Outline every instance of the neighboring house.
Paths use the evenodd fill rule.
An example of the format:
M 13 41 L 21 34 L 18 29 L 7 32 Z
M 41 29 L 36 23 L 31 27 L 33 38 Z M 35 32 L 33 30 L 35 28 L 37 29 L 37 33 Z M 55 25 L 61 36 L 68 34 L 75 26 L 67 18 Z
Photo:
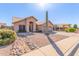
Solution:
M 5 26 L 6 29 L 9 29 L 13 30 L 13 26 Z
M 0 28 L 5 28 L 6 27 L 6 23 L 0 23 Z
M 35 17 L 31 16 L 29 17 L 27 17 L 22 19 L 17 17 L 13 17 L 13 28 L 15 32 L 33 32 L 40 31 L 45 32 L 46 26 L 45 27 L 45 22 L 41 22 L 39 23 L 37 19 Z M 54 30 L 53 29 L 53 25 L 49 20 L 48 25 L 49 32 L 50 31 Z
M 71 26 L 71 24 L 58 24 L 54 25 L 54 30 L 57 30 L 62 31 L 66 29 L 66 28 L 70 28 Z
M 7 26 L 7 24 L 5 23 L 0 23 L 0 29 L 12 29 L 12 26 Z

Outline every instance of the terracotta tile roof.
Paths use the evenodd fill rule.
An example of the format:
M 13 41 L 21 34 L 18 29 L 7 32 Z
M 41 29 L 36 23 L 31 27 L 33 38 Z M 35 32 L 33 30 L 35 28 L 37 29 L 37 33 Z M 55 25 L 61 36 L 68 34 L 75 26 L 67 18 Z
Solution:
M 22 18 L 17 17 L 13 16 L 15 17 L 12 17 L 12 23 L 14 23 L 22 20 Z
M 55 24 L 55 26 L 59 27 L 63 27 L 65 25 L 66 26 L 70 26 L 72 24 Z
M 6 25 L 6 23 L 0 23 L 0 25 Z
M 41 25 L 45 23 L 46 22 L 41 21 L 43 22 L 40 21 L 37 21 L 36 23 L 37 25 Z
M 36 17 L 32 16 L 27 17 L 23 18 L 26 19 L 33 18 L 37 21 Z
M 28 16 L 30 17 L 21 18 L 17 17 L 13 17 L 12 23 L 16 23 L 21 21 L 26 20 L 30 18 L 34 18 L 37 22 L 37 19 L 33 16 Z
M 45 21 L 37 21 L 36 24 L 39 25 L 45 24 Z M 53 26 L 53 24 L 50 20 L 49 23 L 51 23 Z

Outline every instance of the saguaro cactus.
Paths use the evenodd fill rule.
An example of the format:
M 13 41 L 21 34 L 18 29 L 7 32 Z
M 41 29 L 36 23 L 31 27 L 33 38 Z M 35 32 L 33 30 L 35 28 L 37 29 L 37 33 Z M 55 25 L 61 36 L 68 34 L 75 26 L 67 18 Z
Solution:
M 46 34 L 48 34 L 48 11 L 46 11 Z

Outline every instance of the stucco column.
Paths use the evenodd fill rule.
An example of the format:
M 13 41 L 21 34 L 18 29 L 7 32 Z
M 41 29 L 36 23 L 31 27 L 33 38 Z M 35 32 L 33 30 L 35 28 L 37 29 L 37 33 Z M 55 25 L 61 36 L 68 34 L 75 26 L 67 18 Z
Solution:
M 33 32 L 37 31 L 36 30 L 36 23 L 34 21 L 33 26 Z
M 29 31 L 29 22 L 26 23 L 26 29 L 28 33 Z

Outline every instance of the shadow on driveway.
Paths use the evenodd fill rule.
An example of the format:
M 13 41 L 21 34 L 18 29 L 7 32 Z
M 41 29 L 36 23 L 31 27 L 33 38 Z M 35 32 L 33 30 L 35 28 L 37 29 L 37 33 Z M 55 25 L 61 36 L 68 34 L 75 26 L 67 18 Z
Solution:
M 49 36 L 49 35 L 44 34 L 47 36 L 47 37 L 52 46 L 60 56 L 64 56 L 64 54 L 56 44 Z M 68 55 L 69 56 L 74 56 L 79 47 L 79 42 L 75 47 Z
M 55 43 L 49 36 L 45 34 L 47 37 L 49 41 L 56 51 L 60 56 L 64 56 L 63 52 L 60 50 L 60 49 Z
M 75 47 L 70 53 L 68 56 L 74 56 L 79 47 L 79 42 Z

